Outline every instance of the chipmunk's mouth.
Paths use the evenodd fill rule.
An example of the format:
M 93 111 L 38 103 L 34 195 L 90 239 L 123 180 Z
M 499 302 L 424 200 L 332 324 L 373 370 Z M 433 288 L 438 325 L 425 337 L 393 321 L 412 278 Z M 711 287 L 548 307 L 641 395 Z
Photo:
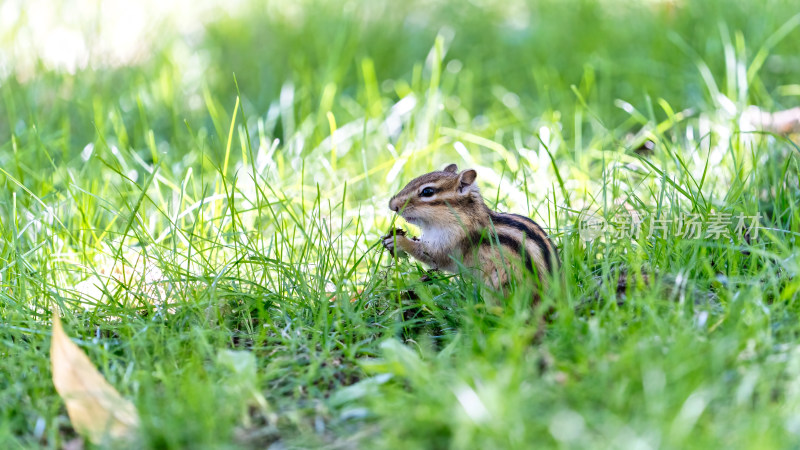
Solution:
M 420 225 L 422 221 L 417 217 L 408 215 L 401 215 L 405 221 L 411 224 L 419 226 Z

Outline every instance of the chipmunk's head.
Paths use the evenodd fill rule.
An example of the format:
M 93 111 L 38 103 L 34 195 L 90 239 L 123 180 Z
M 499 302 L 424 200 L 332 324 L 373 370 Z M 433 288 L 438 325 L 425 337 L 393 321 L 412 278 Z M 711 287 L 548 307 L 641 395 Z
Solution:
M 478 188 L 475 182 L 477 174 L 475 170 L 470 169 L 459 172 L 456 164 L 450 164 L 441 171 L 436 171 L 425 174 L 409 182 L 401 191 L 391 198 L 389 205 L 390 209 L 402 216 L 408 222 L 421 227 L 434 226 L 443 222 L 451 222 L 454 215 L 474 214 L 478 211 L 482 211 L 485 207 Z

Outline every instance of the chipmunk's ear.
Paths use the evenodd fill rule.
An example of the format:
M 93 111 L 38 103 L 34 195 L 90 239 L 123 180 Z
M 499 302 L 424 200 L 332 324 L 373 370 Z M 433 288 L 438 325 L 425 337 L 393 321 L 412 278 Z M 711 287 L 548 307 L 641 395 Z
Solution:
M 474 186 L 474 183 L 477 176 L 477 172 L 473 169 L 469 169 L 464 171 L 459 174 L 459 178 L 458 189 L 460 193 L 465 193 L 470 187 Z
M 443 169 L 444 172 L 457 173 L 458 169 L 456 164 L 450 164 Z

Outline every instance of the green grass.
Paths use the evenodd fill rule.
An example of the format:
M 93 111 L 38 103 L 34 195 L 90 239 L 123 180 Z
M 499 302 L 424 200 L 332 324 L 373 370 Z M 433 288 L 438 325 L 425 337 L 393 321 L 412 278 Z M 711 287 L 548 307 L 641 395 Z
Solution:
M 641 448 L 778 448 L 795 446 L 800 432 L 800 280 L 800 151 L 796 138 L 749 132 L 739 119 L 747 104 L 773 111 L 798 105 L 800 21 L 794 1 L 622 2 L 607 0 L 493 4 L 474 2 L 316 2 L 249 4 L 232 16 L 220 14 L 199 36 L 185 37 L 166 26 L 148 58 L 134 65 L 61 72 L 40 67 L 32 78 L 11 75 L 0 81 L 0 436 L 3 448 L 58 447 L 75 436 L 51 379 L 48 353 L 52 306 L 61 306 L 66 328 L 110 382 L 141 412 L 143 448 L 311 447 L 422 448 L 632 447 Z M 451 162 L 477 169 L 482 192 L 493 207 L 529 215 L 549 229 L 560 250 L 565 284 L 544 295 L 555 314 L 540 340 L 524 291 L 500 302 L 470 277 L 441 277 L 424 286 L 418 282 L 423 268 L 408 260 L 393 265 L 377 243 L 393 221 L 387 198 L 412 177 Z M 584 208 L 610 219 L 627 210 L 648 219 L 761 214 L 758 238 L 692 238 L 674 233 L 628 239 L 606 234 L 586 243 L 577 229 Z M 616 272 L 641 268 L 657 275 L 654 287 L 633 283 L 621 306 L 614 295 Z M 635 151 L 647 138 L 656 144 L 652 152 Z

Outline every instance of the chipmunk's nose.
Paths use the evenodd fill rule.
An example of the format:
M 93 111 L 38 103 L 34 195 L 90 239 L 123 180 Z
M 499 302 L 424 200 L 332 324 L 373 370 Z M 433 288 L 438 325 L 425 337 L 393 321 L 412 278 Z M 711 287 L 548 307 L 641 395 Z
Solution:
M 392 211 L 399 212 L 400 207 L 400 203 L 397 198 L 393 197 L 392 196 L 389 203 L 389 207 Z

